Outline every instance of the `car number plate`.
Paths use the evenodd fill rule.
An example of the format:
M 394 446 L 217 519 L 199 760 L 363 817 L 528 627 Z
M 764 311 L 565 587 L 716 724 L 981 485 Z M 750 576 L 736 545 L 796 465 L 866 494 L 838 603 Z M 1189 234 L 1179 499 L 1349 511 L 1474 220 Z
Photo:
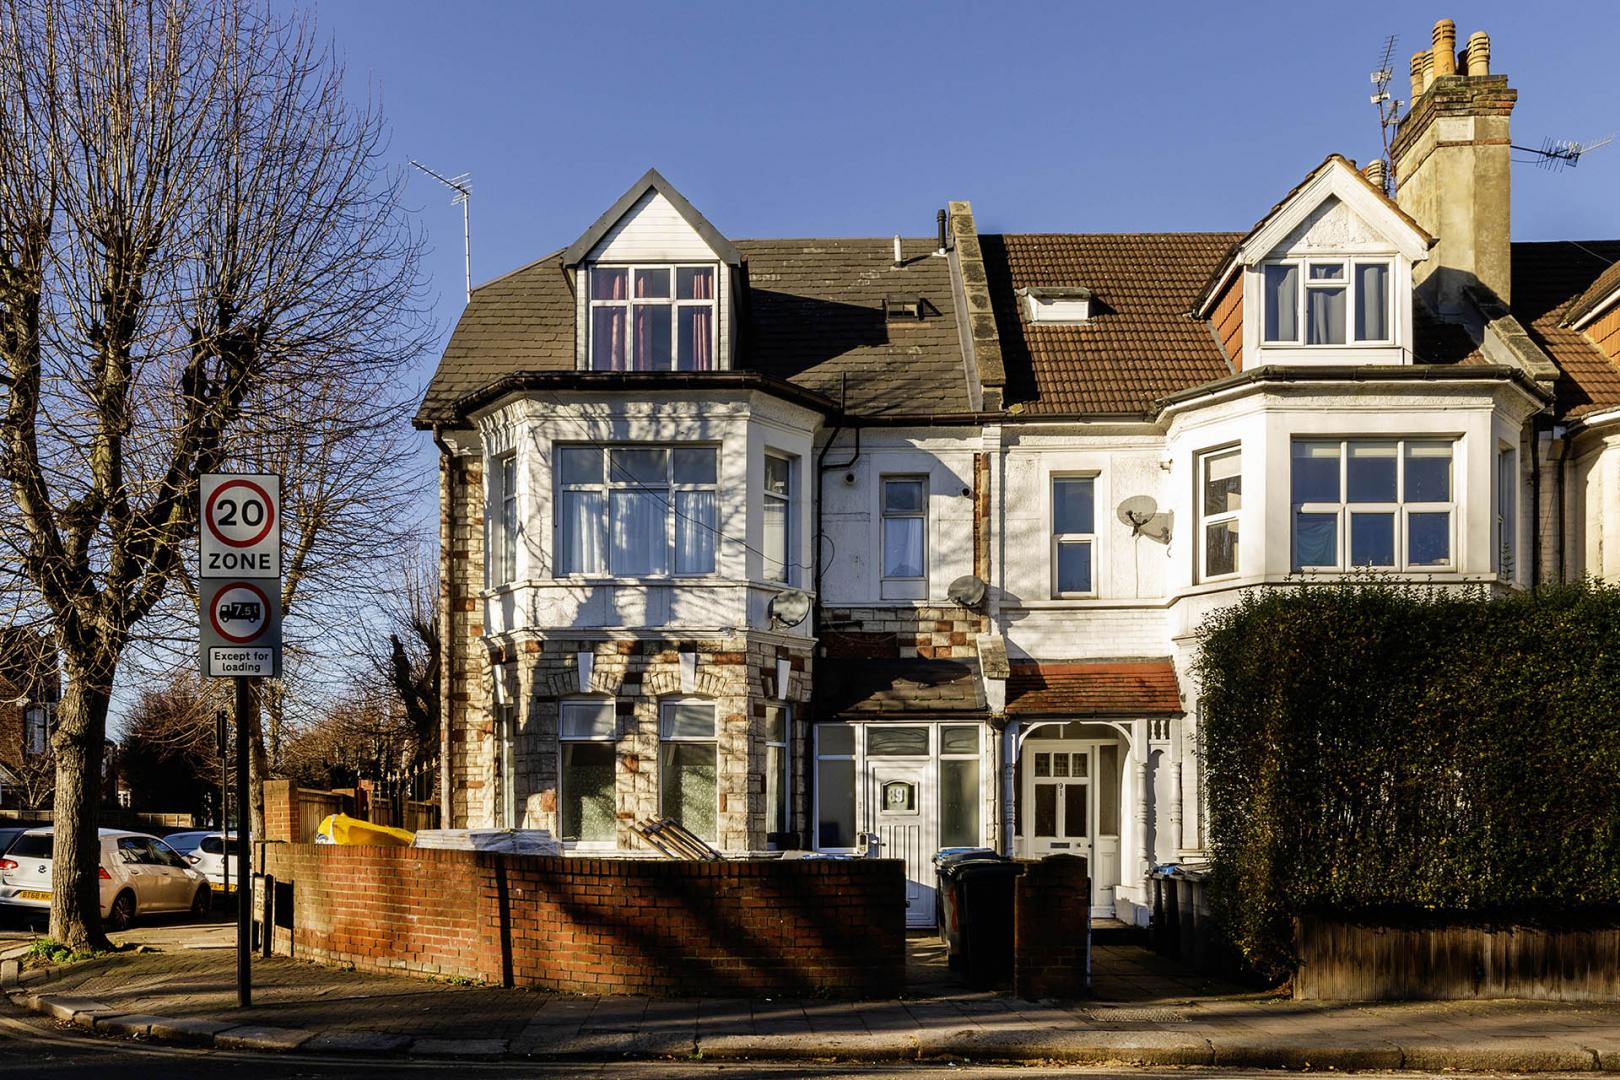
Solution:
M 51 898 L 51 893 L 43 891 L 29 890 L 23 890 L 16 894 L 17 898 L 26 900 L 41 901 L 49 901 Z

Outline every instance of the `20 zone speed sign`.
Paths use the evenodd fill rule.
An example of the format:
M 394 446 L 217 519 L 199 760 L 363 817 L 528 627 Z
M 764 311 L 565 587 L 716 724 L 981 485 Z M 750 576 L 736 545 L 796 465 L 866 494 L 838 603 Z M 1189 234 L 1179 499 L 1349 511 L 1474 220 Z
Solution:
M 272 475 L 204 474 L 200 486 L 199 661 L 205 677 L 276 677 L 281 672 L 280 582 L 280 477 Z
M 280 576 L 279 476 L 208 474 L 202 480 L 201 577 L 253 577 L 274 578 Z

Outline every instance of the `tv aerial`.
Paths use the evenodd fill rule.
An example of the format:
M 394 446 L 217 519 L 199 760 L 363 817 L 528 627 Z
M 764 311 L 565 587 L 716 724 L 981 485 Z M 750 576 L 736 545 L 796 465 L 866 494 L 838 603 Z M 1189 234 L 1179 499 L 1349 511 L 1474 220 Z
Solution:
M 463 212 L 464 242 L 464 265 L 466 280 L 466 293 L 469 303 L 471 288 L 470 257 L 470 220 L 469 215 L 470 191 L 470 173 L 463 173 L 453 177 L 447 177 L 413 159 L 409 159 L 409 164 L 453 192 L 452 205 L 460 205 Z
M 1578 141 L 1545 139 L 1539 148 L 1510 143 L 1510 149 L 1528 157 L 1522 156 L 1515 160 L 1534 164 L 1548 171 L 1557 171 L 1577 166 L 1581 158 L 1586 154 L 1610 144 L 1613 140 L 1613 135 L 1583 143 Z
M 1389 92 L 1394 70 L 1392 65 L 1398 38 L 1393 34 L 1386 37 L 1380 60 L 1369 76 L 1374 89 L 1369 101 L 1378 109 L 1380 125 L 1384 167 L 1382 178 L 1382 188 L 1386 195 L 1391 193 L 1394 177 L 1392 146 L 1403 102 L 1393 98 Z

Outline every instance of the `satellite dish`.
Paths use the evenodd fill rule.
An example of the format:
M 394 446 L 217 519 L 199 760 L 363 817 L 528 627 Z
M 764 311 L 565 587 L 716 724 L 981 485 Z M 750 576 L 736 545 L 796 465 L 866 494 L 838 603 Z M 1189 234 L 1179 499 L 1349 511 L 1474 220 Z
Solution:
M 1168 543 L 1170 536 L 1170 514 L 1159 512 L 1156 502 L 1150 495 L 1136 495 L 1123 500 L 1117 510 L 1119 520 L 1131 528 L 1133 537 L 1146 535 L 1151 539 L 1164 543 Z
M 977 608 L 984 600 L 987 590 L 987 583 L 975 575 L 966 575 L 953 580 L 948 587 L 947 594 L 952 601 L 966 608 Z
M 803 591 L 792 589 L 779 593 L 770 600 L 768 606 L 768 613 L 774 628 L 787 628 L 799 625 L 806 619 L 810 611 L 811 603 L 809 596 Z

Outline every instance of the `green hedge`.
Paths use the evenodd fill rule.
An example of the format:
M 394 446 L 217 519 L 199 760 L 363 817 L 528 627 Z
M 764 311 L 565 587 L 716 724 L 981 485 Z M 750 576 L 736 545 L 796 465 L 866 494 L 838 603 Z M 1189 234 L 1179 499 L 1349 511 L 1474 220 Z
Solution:
M 1411 586 L 1308 585 L 1251 595 L 1209 620 L 1197 665 L 1212 860 L 1211 903 L 1237 947 L 1261 973 L 1278 978 L 1293 969 L 1291 917 L 1308 913 L 1393 923 L 1566 920 L 1613 912 L 1620 904 L 1620 589 L 1584 584 L 1496 600 Z

